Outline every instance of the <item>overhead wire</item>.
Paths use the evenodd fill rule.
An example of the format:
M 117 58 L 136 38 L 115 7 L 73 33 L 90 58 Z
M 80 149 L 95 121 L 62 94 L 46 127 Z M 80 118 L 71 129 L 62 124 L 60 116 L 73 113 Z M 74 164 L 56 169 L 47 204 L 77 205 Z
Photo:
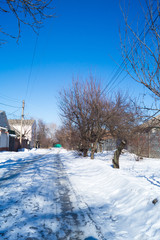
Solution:
M 31 79 L 33 68 L 33 66 L 35 58 L 37 47 L 39 35 L 39 30 L 36 37 L 36 39 L 33 51 L 32 59 L 29 73 L 28 77 L 26 91 L 24 100 L 25 99 L 26 100 L 28 94 L 30 81 Z
M 114 83 L 113 81 L 112 86 L 116 83 L 119 78 L 119 76 L 120 76 L 122 72 L 124 72 L 126 65 L 126 63 L 127 65 L 129 61 L 127 57 L 127 63 L 126 62 L 122 69 L 116 77 L 116 79 L 114 79 Z M 128 72 L 125 77 L 119 81 L 119 85 L 124 79 L 125 81 L 125 79 L 129 74 Z M 140 42 L 138 42 L 136 47 L 134 51 L 136 51 L 139 46 L 138 47 L 139 43 Z M 109 89 L 107 92 L 111 92 L 110 91 L 115 88 L 115 85 L 114 87 Z M 156 21 L 159 16 L 158 14 L 154 21 Z M 133 48 L 132 48 L 129 53 L 129 55 L 128 58 L 129 57 Z M 146 33 L 146 36 L 149 31 L 149 28 Z M 129 71 L 132 71 L 132 68 L 130 67 L 131 70 Z
M 20 100 L 10 97 L 1 93 L 0 94 L 0 98 L 4 99 L 5 100 L 15 102 L 20 103 Z
M 22 107 L 13 106 L 8 104 L 0 103 L 0 105 L 8 106 L 9 107 L 16 108 L 20 109 Z
M 114 83 L 115 84 L 117 81 L 122 72 L 124 72 L 126 66 L 125 64 L 118 76 L 116 76 L 116 79 L 114 81 L 112 85 L 112 87 Z M 121 82 L 125 80 L 125 79 L 129 74 L 130 73 L 126 73 L 126 75 L 121 79 L 117 85 L 121 83 Z M 116 87 L 114 87 L 112 88 L 111 88 L 107 91 L 109 92 L 113 89 Z M 154 21 L 156 21 L 159 16 L 158 14 L 156 18 Z M 146 33 L 146 36 L 149 31 L 149 28 Z M 134 51 L 136 51 L 138 47 L 138 46 L 137 46 Z M 129 68 L 131 69 L 130 72 L 132 71 L 132 67 Z M 129 61 L 127 58 L 127 63 L 128 65 L 128 61 Z M 139 43 L 137 44 L 139 45 Z M 130 54 L 129 55 L 130 57 Z
M 15 111 L 10 113 L 11 112 L 6 112 L 7 116 L 13 116 L 15 118 L 19 119 L 21 117 L 21 113 L 19 113 L 19 115 L 14 114 L 16 113 L 21 110 L 19 109 Z
M 28 97 L 29 87 L 31 80 L 33 69 L 34 62 L 37 49 L 38 41 L 40 33 L 40 27 L 37 32 L 36 40 L 35 43 L 33 51 L 32 59 L 29 73 L 28 77 L 26 90 L 24 99 L 25 103 L 25 107 L 26 105 L 26 99 L 29 99 L 31 95 L 31 92 L 29 96 Z
M 107 83 L 103 90 L 101 92 L 102 95 L 106 90 L 107 89 L 108 89 L 107 92 L 108 93 L 113 89 L 115 88 L 114 84 L 116 83 L 120 76 L 124 71 L 126 66 L 127 63 L 128 65 L 128 57 L 130 57 L 131 53 L 135 47 L 135 50 L 133 51 L 136 51 L 138 47 L 139 43 L 138 39 L 137 39 L 133 46 L 130 50 L 128 56 L 125 57 L 125 60 L 124 58 L 121 64 L 120 64 L 118 68 L 114 74 L 111 78 L 109 82 L 110 83 Z M 128 75 L 128 72 L 119 82 L 119 83 L 125 80 L 125 79 Z M 139 36 L 140 39 L 143 33 L 144 33 L 144 29 L 143 29 Z M 155 18 L 153 24 L 156 21 L 159 16 L 158 14 Z M 150 29 L 149 27 L 147 31 L 146 30 L 146 35 L 147 35 Z M 155 12 L 154 13 L 155 15 Z
M 16 110 L 15 111 L 11 113 L 7 113 L 7 115 L 15 115 L 13 114 L 19 111 L 19 110 L 20 109 Z

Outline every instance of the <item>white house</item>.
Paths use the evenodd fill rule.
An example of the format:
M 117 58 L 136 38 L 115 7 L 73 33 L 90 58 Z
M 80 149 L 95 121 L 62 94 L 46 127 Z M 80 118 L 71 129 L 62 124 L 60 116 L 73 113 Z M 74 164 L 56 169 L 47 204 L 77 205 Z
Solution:
M 0 151 L 10 150 L 9 149 L 9 132 L 8 134 L 9 126 L 8 121 L 6 115 L 7 114 L 3 111 L 0 111 Z
M 27 141 L 27 143 L 30 148 L 34 147 L 35 142 L 36 138 L 36 121 L 34 120 L 23 120 L 22 127 L 22 139 Z M 16 135 L 19 137 L 20 136 L 21 126 L 21 120 L 15 119 L 10 119 L 9 121 L 8 119 L 9 125 L 11 130 L 15 131 Z

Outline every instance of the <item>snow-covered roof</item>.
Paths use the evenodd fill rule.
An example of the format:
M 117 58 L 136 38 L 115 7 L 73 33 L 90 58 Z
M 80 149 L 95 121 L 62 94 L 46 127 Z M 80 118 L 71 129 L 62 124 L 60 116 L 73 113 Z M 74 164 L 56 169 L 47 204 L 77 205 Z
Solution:
M 21 119 L 9 119 L 8 121 L 10 126 L 15 125 L 21 125 Z M 27 125 L 32 126 L 34 124 L 35 120 L 30 120 L 26 119 L 28 120 L 23 120 L 23 125 Z

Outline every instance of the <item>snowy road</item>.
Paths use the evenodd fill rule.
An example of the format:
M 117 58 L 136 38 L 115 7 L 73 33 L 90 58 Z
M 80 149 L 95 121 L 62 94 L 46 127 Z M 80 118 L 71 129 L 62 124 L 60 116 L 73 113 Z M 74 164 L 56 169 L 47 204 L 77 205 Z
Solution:
M 102 234 L 100 229 L 92 218 L 92 213 L 86 203 L 82 201 L 78 193 L 74 190 L 65 170 L 65 168 L 60 158 L 60 155 L 57 154 L 55 161 L 58 176 L 56 180 L 57 187 L 59 195 L 58 199 L 60 204 L 60 212 L 62 212 L 58 215 L 58 219 L 60 226 L 61 231 L 57 234 L 57 239 L 67 239 L 80 240 L 84 239 L 93 240 L 99 239 L 100 240 L 105 240 L 105 239 Z M 93 236 L 94 234 L 94 237 L 90 237 Z
M 59 153 L 57 149 L 46 150 L 34 150 L 22 152 L 0 152 L 0 240 L 151 240 L 160 240 L 160 179 L 159 175 L 160 169 L 159 159 L 143 159 L 143 161 L 136 161 L 135 155 L 127 152 L 122 155 L 120 161 L 121 168 L 119 170 L 111 168 L 113 152 L 96 153 L 94 161 L 89 158 L 84 158 L 80 156 L 73 151 L 67 151 L 63 148 Z M 152 203 L 155 198 L 156 203 Z
M 0 174 L 1 172 L 0 185 L 1 190 L 0 193 L 0 239 L 9 240 L 42 240 L 44 239 L 49 240 L 65 240 L 104 239 L 104 238 L 100 230 L 92 220 L 91 214 L 87 208 L 87 206 L 78 206 L 77 196 L 73 189 L 65 171 L 65 169 L 61 161 L 60 156 L 57 152 L 49 151 L 45 154 L 37 154 L 25 158 L 21 158 L 14 160 L 10 159 L 0 164 Z

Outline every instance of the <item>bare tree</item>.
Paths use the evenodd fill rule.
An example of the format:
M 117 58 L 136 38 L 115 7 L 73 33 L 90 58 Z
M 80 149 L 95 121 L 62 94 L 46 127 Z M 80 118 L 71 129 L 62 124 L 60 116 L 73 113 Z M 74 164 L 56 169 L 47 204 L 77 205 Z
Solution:
M 38 121 L 37 128 L 37 139 L 38 143 L 41 148 L 48 148 L 53 146 L 53 142 L 52 144 L 53 140 L 49 137 L 49 129 L 43 120 L 39 119 Z
M 55 134 L 57 127 L 55 123 L 48 123 L 50 124 L 46 124 L 46 126 L 48 130 L 47 137 L 54 141 L 55 141 Z
M 61 115 L 65 121 L 69 122 L 79 132 L 79 136 L 81 141 L 81 150 L 83 150 L 83 156 L 87 156 L 88 149 L 91 148 L 91 158 L 94 159 L 94 153 L 96 149 L 97 143 L 101 140 L 105 133 L 104 115 L 104 110 L 106 106 L 106 102 L 103 94 L 101 94 L 101 90 L 100 86 L 92 76 L 90 76 L 90 79 L 85 82 L 81 81 L 81 83 L 77 78 L 77 81 L 73 81 L 71 88 L 60 93 L 60 105 Z
M 127 95 L 123 95 L 120 93 L 118 93 L 115 98 L 110 105 L 110 108 L 108 108 L 106 123 L 106 127 L 111 134 L 117 141 L 118 145 L 117 149 L 114 154 L 113 161 L 113 167 L 115 168 L 119 168 L 119 158 L 121 154 L 122 151 L 131 140 L 134 136 L 135 131 L 136 132 L 140 122 L 142 119 L 142 114 L 139 107 L 132 101 L 130 99 Z
M 56 130 L 55 135 L 55 139 L 56 143 L 60 143 L 62 146 L 64 148 L 68 150 L 79 150 L 80 148 L 80 139 L 78 131 L 70 124 L 66 124 L 60 127 L 60 128 Z
M 4 29 L 4 26 L 0 28 L 0 33 L 1 33 L 14 38 L 19 39 L 21 31 L 21 24 L 24 24 L 30 26 L 36 33 L 38 29 L 42 25 L 45 19 L 50 17 L 53 16 L 53 9 L 52 4 L 53 0 L 36 0 L 32 1 L 28 0 L 4 0 L 0 5 L 0 9 L 1 15 L 7 15 L 7 13 L 10 17 L 14 17 L 15 20 L 16 18 L 18 30 L 18 34 L 16 37 L 9 33 Z M 5 42 L 1 40 L 1 44 Z
M 140 0 L 136 8 L 137 24 L 135 24 L 135 20 L 131 19 L 129 14 L 124 7 L 120 6 L 122 11 L 124 20 L 124 29 L 120 31 L 121 41 L 122 54 L 126 70 L 129 75 L 136 81 L 142 84 L 152 93 L 154 97 L 160 98 L 160 0 Z

